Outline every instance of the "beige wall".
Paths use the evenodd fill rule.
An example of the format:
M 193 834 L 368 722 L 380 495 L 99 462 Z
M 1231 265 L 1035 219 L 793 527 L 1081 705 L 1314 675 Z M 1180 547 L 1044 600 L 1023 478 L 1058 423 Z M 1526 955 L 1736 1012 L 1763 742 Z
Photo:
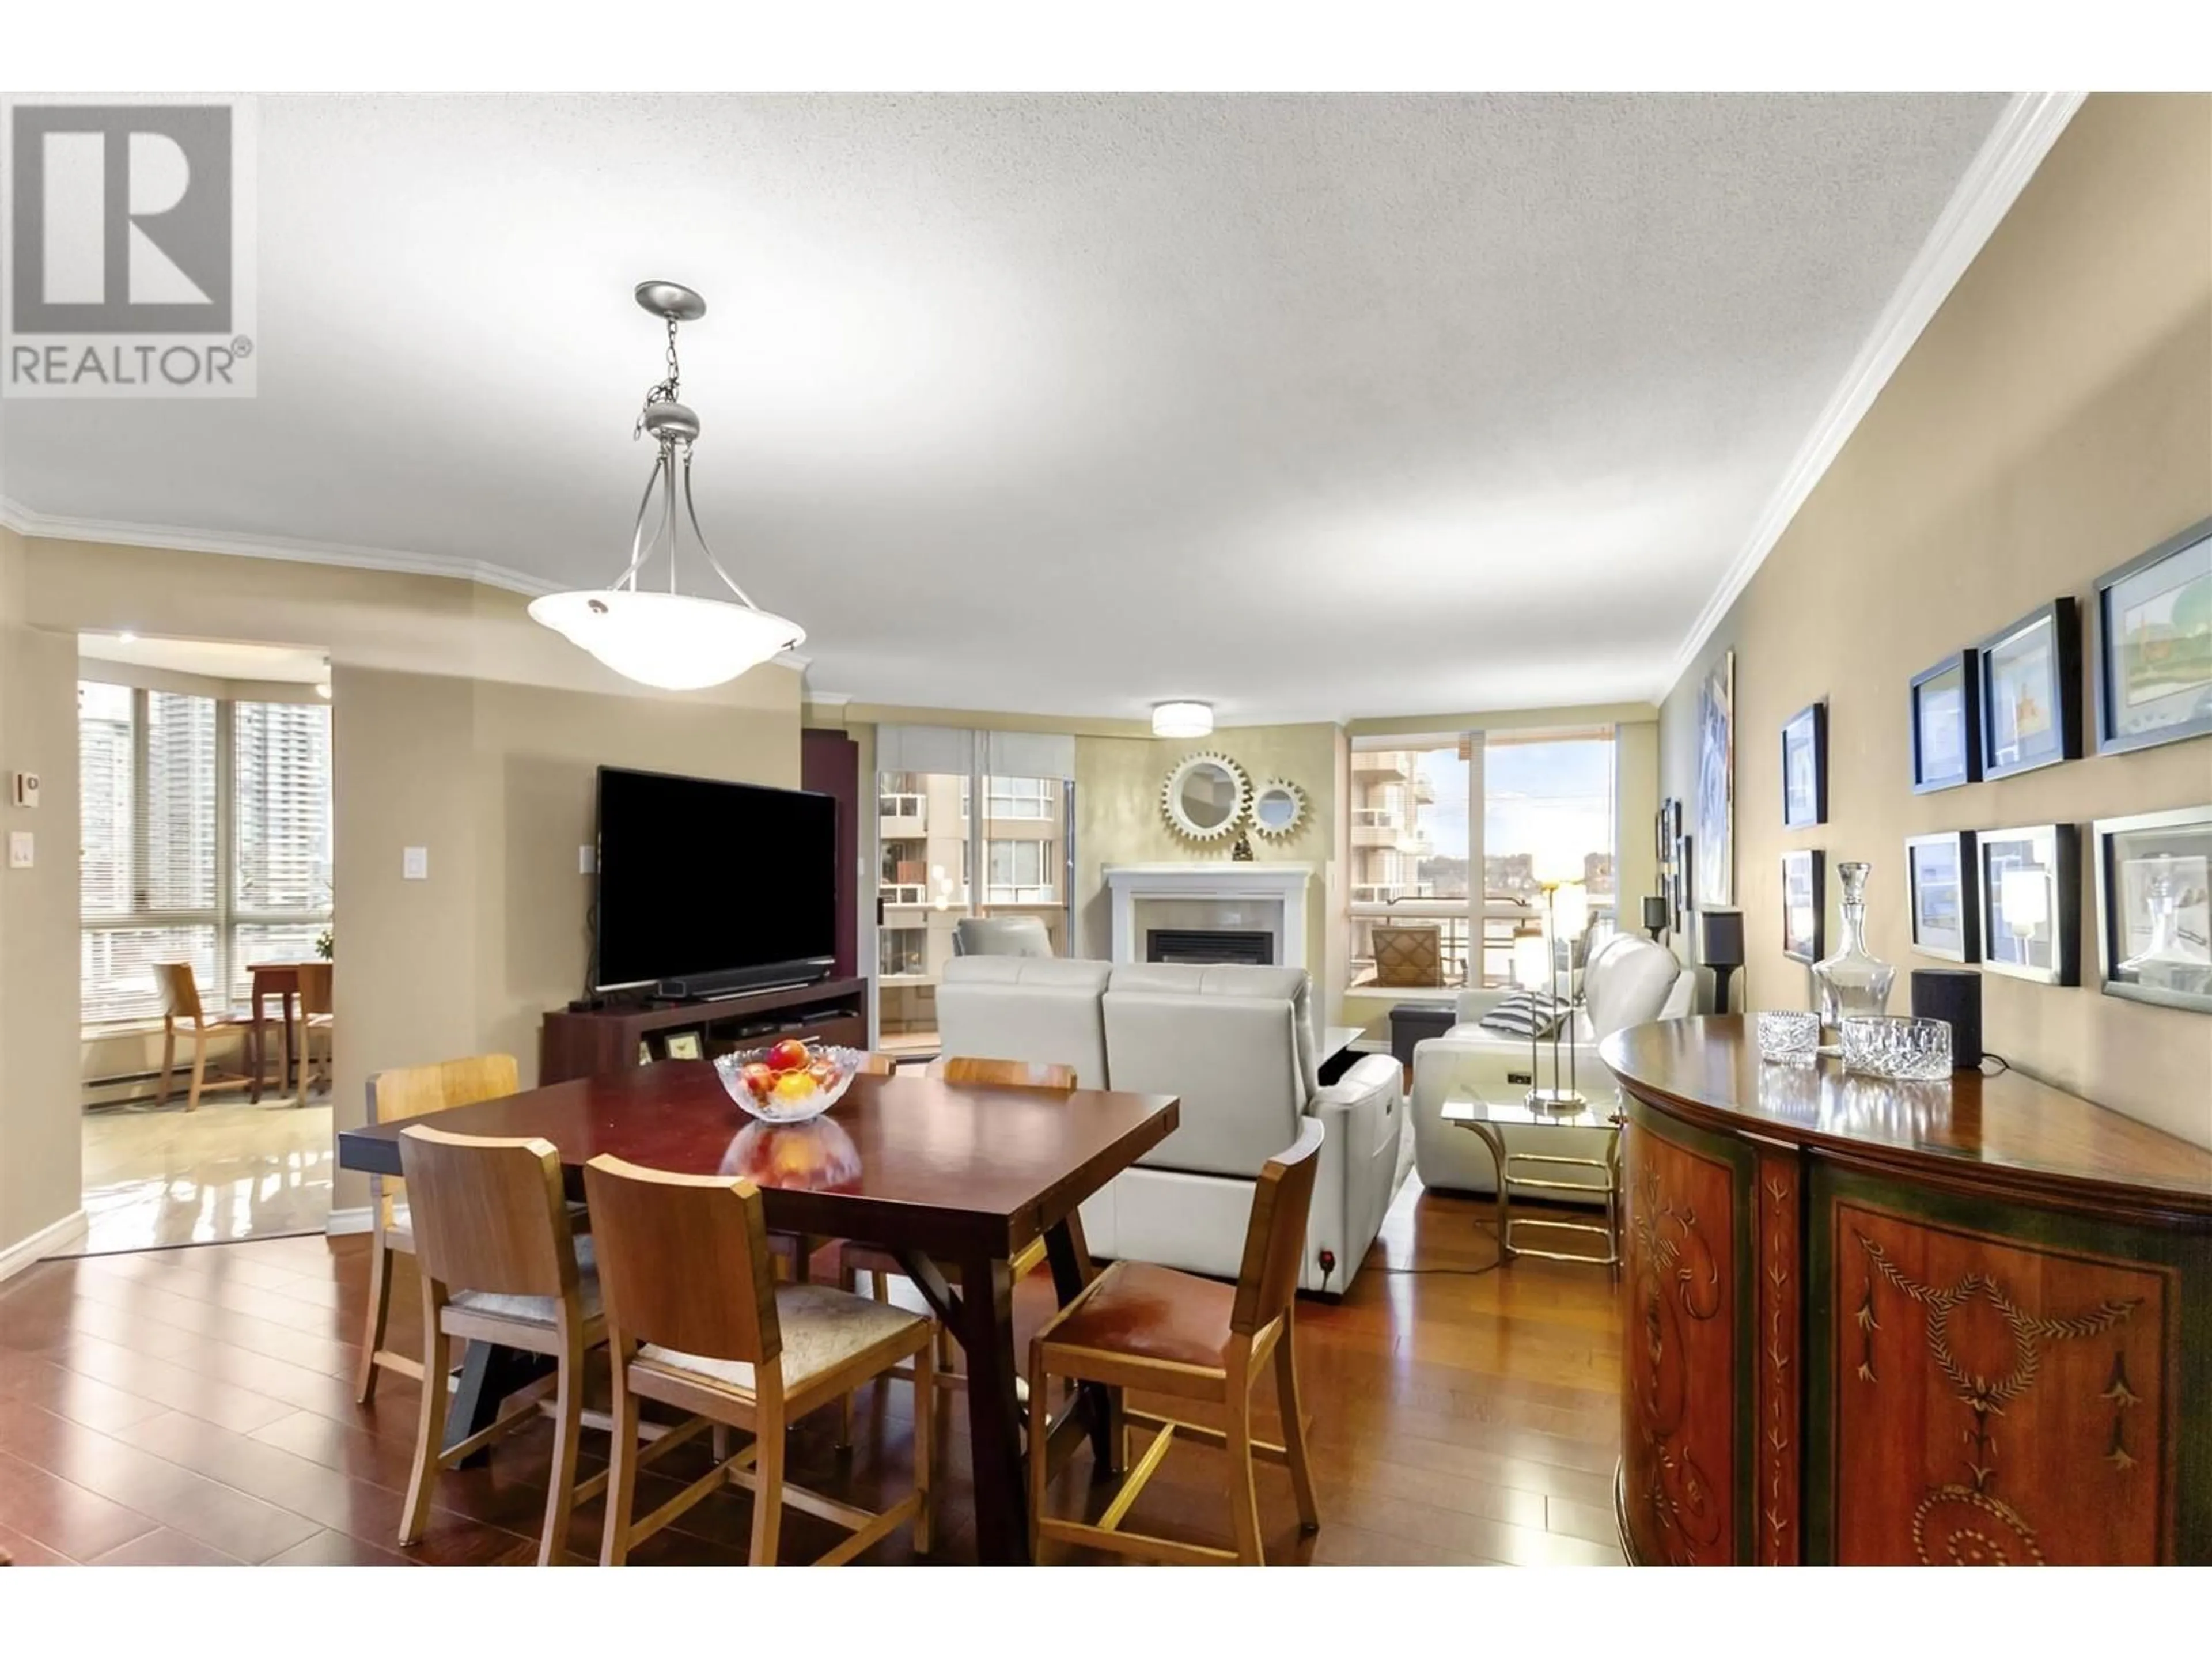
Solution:
M 1834 863 L 1871 860 L 1870 948 L 1902 969 L 1930 964 L 1910 953 L 1902 842 L 1914 833 L 2100 817 L 2212 801 L 2212 739 L 2084 761 L 1923 797 L 1910 793 L 1906 685 L 1911 675 L 2058 594 L 2088 603 L 2094 577 L 2212 513 L 2212 96 L 2099 96 L 2089 99 L 1663 708 L 1661 735 L 1667 791 L 1687 799 L 1695 769 L 1695 689 L 1714 653 L 1737 649 L 1737 892 L 1747 934 L 1748 1007 L 1807 1006 L 1805 970 L 1780 956 L 1779 854 L 1787 848 L 1823 848 L 1830 866 L 1828 936 L 1836 937 Z M 1985 1044 L 2021 1068 L 2203 1144 L 2212 1144 L 2212 1018 L 2108 998 L 2095 989 L 2094 893 L 2084 879 L 2084 987 L 2063 990 L 1984 974 Z M 1814 830 L 1780 830 L 1778 729 L 1789 714 L 1825 696 L 1830 712 L 1830 822 Z
M 77 750 L 75 697 L 76 641 L 33 629 L 30 546 L 11 532 L 0 528 L 0 832 L 29 831 L 34 837 L 34 866 L 25 871 L 0 866 L 0 1253 L 72 1215 L 79 1207 L 80 1146 L 76 1112 L 77 1012 Z M 42 780 L 41 804 L 36 810 L 14 808 L 7 781 L 16 771 L 35 771 Z
M 526 619 L 521 596 L 454 580 L 218 556 L 18 538 L 0 534 L 0 770 L 37 767 L 48 781 L 36 873 L 0 872 L 0 1249 L 76 1207 L 80 1177 L 77 1069 L 75 720 L 77 633 L 119 631 L 315 647 L 333 660 L 336 991 L 335 1115 L 341 1127 L 361 1120 L 369 1073 L 390 1065 L 504 1047 L 534 1075 L 537 1015 L 578 994 L 584 977 L 586 881 L 576 851 L 590 836 L 593 769 L 601 761 L 791 786 L 799 779 L 799 673 L 769 665 L 708 693 L 647 696 Z M 429 848 L 429 880 L 401 879 L 401 848 Z M 343 1176 L 335 1200 L 343 1209 L 365 1201 L 360 1182 Z

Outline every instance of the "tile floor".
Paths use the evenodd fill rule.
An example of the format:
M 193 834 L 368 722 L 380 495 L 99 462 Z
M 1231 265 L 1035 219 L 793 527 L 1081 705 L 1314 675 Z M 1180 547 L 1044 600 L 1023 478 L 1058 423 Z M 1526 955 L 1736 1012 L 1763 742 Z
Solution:
M 84 1206 L 89 1222 L 81 1253 L 90 1255 L 323 1231 L 329 1217 L 333 1167 L 332 1115 L 326 1091 L 296 1107 L 289 1096 L 251 1104 L 239 1097 L 206 1097 L 197 1112 L 186 1113 L 179 1098 L 163 1109 L 143 1104 L 86 1113 L 83 1123 Z

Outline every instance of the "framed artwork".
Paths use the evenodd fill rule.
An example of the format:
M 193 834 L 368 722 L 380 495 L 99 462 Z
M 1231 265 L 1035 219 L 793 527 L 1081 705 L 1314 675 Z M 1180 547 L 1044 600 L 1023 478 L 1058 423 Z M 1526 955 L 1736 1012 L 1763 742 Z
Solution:
M 1698 907 L 1727 907 L 1733 904 L 1734 732 L 1734 651 L 1723 653 L 1700 684 L 1698 702 L 1698 772 L 1692 831 L 1705 852 L 1693 890 Z
M 1694 883 L 1693 836 L 1684 834 L 1677 837 L 1675 864 L 1675 932 L 1686 933 L 1696 908 Z
M 2079 846 L 2076 828 L 2070 823 L 1985 831 L 1978 836 L 1981 943 L 1984 965 L 1990 970 L 2045 984 L 2070 986 L 2079 984 Z
M 1782 729 L 1784 798 L 1784 822 L 1785 829 L 1800 829 L 1825 823 L 1827 814 L 1827 740 L 1826 705 L 1824 701 L 1814 703 L 1790 718 Z
M 1974 886 L 1976 832 L 1963 830 L 1909 837 L 1905 843 L 1911 947 L 1916 953 L 1969 964 L 1978 960 L 1978 909 Z
M 701 1034 L 696 1029 L 671 1032 L 665 1038 L 665 1048 L 666 1057 L 672 1060 L 697 1060 L 702 1058 Z
M 2063 597 L 2037 609 L 1981 643 L 1978 649 L 1979 693 L 1979 749 L 1982 778 L 1992 780 L 2081 757 L 2081 731 L 2077 690 L 2081 678 L 2077 608 L 2072 597 Z
M 2100 821 L 2093 825 L 2096 870 L 2100 988 L 2107 994 L 2203 1012 L 2212 1012 L 2212 805 Z
M 2212 520 L 2207 520 L 2096 580 L 2094 602 L 2096 648 L 2094 676 L 2097 751 L 2104 755 L 2212 733 Z
M 1978 781 L 1982 776 L 1977 737 L 1979 723 L 1977 653 L 1970 649 L 1954 653 L 1914 677 L 1910 684 L 1911 787 L 1916 793 L 1925 793 Z
M 1671 848 L 1668 830 L 1668 812 L 1670 801 L 1663 799 L 1655 816 L 1655 859 L 1659 868 L 1663 872 L 1668 863 Z
M 1784 906 L 1784 954 L 1791 959 L 1810 964 L 1824 957 L 1825 858 L 1820 850 L 1795 850 L 1782 854 Z

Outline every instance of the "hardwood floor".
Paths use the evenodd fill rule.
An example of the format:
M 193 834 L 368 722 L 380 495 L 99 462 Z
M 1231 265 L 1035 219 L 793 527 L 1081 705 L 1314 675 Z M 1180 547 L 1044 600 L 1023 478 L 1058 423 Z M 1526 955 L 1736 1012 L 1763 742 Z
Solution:
M 407 1379 L 386 1375 L 372 1410 L 357 1409 L 350 1395 L 365 1279 L 365 1239 L 303 1237 L 50 1261 L 0 1288 L 0 1545 L 20 1563 L 521 1564 L 533 1559 L 550 1452 L 550 1425 L 532 1425 L 495 1449 L 488 1468 L 447 1475 L 424 1541 L 403 1553 L 395 1541 L 418 1395 Z M 1302 1300 L 1297 1337 L 1324 1524 L 1302 1537 L 1285 1474 L 1262 1467 L 1259 1499 L 1269 1561 L 1319 1564 L 1620 1564 L 1611 1516 L 1620 1356 L 1613 1288 L 1603 1270 L 1528 1260 L 1496 1272 L 1487 1205 L 1430 1194 L 1409 1181 L 1353 1291 L 1338 1304 Z M 851 1452 L 836 1450 L 834 1412 L 793 1431 L 791 1478 L 872 1508 L 889 1501 L 908 1479 L 913 1397 L 905 1383 L 862 1391 Z M 1143 1529 L 1225 1546 L 1230 1523 L 1212 1451 L 1177 1445 L 1132 1513 Z M 862 1559 L 959 1563 L 975 1559 L 963 1408 L 941 1404 L 936 1548 L 915 1559 L 903 1528 Z M 707 1501 L 634 1554 L 640 1562 L 736 1564 L 744 1559 L 750 1498 L 734 1489 Z M 1081 1454 L 1054 1486 L 1054 1512 L 1095 1516 L 1112 1495 Z M 702 1446 L 683 1448 L 641 1481 L 640 1509 L 673 1493 L 705 1467 Z M 839 1536 L 826 1522 L 787 1511 L 783 1559 L 807 1559 Z M 577 1560 L 595 1559 L 605 1510 L 597 1500 L 579 1509 L 568 1543 Z M 1042 1276 L 1025 1281 L 1017 1299 L 1020 1340 L 1046 1312 L 1050 1291 Z M 404 1267 L 393 1304 L 398 1341 L 415 1347 L 412 1269 Z M 586 1431 L 586 1466 L 605 1462 L 606 1437 Z

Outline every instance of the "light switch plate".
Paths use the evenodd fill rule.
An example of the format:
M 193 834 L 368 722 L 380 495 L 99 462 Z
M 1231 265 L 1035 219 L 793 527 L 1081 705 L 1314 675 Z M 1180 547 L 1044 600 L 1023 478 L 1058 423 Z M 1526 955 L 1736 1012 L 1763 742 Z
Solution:
M 596 866 L 595 848 L 589 845 L 580 845 L 578 868 L 580 874 L 590 875 L 594 873 Z
M 12 776 L 12 797 L 14 805 L 19 808 L 34 809 L 40 805 L 40 777 L 36 772 L 17 771 Z
M 11 830 L 8 837 L 8 860 L 9 868 L 33 868 L 34 859 L 34 845 L 33 832 L 27 830 Z
M 411 880 L 426 880 L 428 877 L 428 848 L 423 847 L 407 847 L 403 849 L 403 878 Z

